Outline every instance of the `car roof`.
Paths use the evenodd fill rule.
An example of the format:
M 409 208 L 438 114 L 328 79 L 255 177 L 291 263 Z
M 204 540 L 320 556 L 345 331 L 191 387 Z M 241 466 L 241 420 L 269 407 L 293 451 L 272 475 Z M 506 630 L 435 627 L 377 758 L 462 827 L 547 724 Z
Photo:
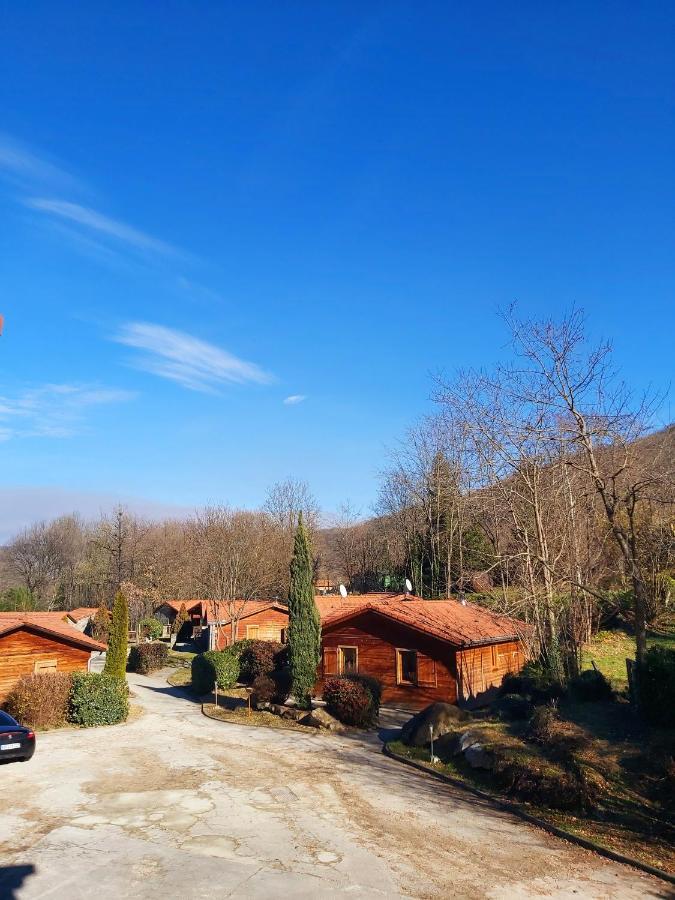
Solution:
M 0 710 L 0 725 L 17 725 L 19 724 L 14 718 L 4 711 Z

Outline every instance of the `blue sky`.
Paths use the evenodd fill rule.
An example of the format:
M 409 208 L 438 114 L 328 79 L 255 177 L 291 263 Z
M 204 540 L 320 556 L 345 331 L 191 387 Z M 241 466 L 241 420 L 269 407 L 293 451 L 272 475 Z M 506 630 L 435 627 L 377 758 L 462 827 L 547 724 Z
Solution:
M 77 506 L 87 512 L 118 497 L 155 509 L 189 508 L 209 501 L 258 506 L 269 484 L 290 475 L 306 479 L 328 512 L 347 499 L 366 513 L 375 496 L 385 451 L 429 406 L 430 372 L 492 362 L 504 354 L 505 336 L 495 311 L 517 299 L 524 314 L 562 311 L 574 303 L 586 309 L 593 333 L 613 339 L 618 364 L 637 387 L 666 384 L 672 372 L 675 13 L 670 3 L 214 3 L 62 3 L 3 4 L 0 16 L 0 289 L 6 330 L 0 341 L 0 506 L 5 530 L 26 518 Z

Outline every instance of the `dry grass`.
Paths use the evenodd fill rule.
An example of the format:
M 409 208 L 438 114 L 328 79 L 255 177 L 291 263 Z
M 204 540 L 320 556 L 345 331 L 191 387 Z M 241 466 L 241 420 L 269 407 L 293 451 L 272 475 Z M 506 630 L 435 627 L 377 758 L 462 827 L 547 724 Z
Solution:
M 207 715 L 225 722 L 256 727 L 268 727 L 278 729 L 293 730 L 316 735 L 319 730 L 313 727 L 300 725 L 292 719 L 284 719 L 272 713 L 265 711 L 251 710 L 249 714 L 247 706 L 243 704 L 236 706 L 215 706 L 215 704 L 204 704 L 203 709 Z
M 172 674 L 167 677 L 167 682 L 173 686 L 182 686 L 187 687 L 191 686 L 191 670 L 189 667 L 181 666 L 175 670 Z

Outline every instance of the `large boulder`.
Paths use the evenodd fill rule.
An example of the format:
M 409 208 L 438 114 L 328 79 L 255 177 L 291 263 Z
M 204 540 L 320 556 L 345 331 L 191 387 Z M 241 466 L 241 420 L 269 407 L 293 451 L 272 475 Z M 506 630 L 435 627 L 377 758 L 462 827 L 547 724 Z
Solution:
M 466 748 L 464 752 L 464 757 L 468 764 L 473 768 L 491 770 L 494 765 L 494 757 L 492 753 L 487 750 L 480 743 L 474 743 Z
M 401 735 L 403 742 L 410 746 L 427 746 L 430 742 L 430 727 L 432 730 L 434 741 L 446 734 L 456 732 L 459 726 L 471 720 L 471 714 L 454 705 L 440 702 L 435 702 L 415 715 L 403 726 Z
M 480 734 L 473 727 L 466 730 L 457 730 L 449 732 L 434 741 L 434 754 L 446 762 L 453 757 L 465 752 L 468 748 L 476 744 L 480 743 Z
M 324 709 L 319 707 L 308 712 L 299 720 L 299 724 L 331 731 L 343 731 L 345 727 L 343 724 Z

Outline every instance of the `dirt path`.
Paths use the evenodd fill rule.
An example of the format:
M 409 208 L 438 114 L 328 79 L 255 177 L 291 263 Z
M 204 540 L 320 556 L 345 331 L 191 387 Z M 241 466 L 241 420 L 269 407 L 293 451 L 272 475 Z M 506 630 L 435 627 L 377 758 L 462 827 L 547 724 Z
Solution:
M 471 796 L 405 768 L 381 755 L 377 739 L 317 736 L 220 724 L 202 716 L 199 708 L 160 679 L 129 676 L 145 713 L 127 725 L 103 729 L 59 731 L 39 736 L 38 750 L 32 762 L 0 767 L 0 897 L 12 896 L 9 885 L 16 883 L 15 898 L 75 898 L 330 897 L 345 893 L 355 897 L 558 898 L 670 897 L 668 885 L 556 839 Z

